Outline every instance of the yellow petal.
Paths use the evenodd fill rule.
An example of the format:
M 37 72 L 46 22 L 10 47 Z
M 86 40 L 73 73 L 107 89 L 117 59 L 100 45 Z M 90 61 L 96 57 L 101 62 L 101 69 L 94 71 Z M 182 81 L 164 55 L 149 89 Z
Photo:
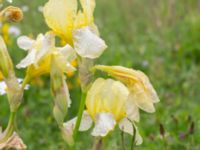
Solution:
M 81 11 L 79 11 L 75 19 L 74 25 L 74 29 L 78 29 L 88 25 L 87 21 L 86 21 L 84 13 Z
M 86 105 L 88 113 L 94 118 L 95 118 L 97 112 L 100 111 L 100 107 L 99 107 L 101 104 L 102 103 L 100 99 L 100 95 L 98 93 L 104 84 L 104 79 L 102 78 L 98 78 L 93 84 L 92 86 L 88 92 L 86 100 Z
M 132 97 L 133 100 L 137 106 L 145 111 L 150 112 L 150 113 L 155 111 L 153 104 L 159 102 L 159 99 L 155 90 L 151 84 L 148 77 L 142 72 L 140 71 L 127 68 L 119 66 L 108 66 L 98 65 L 94 67 L 107 73 L 115 78 L 119 80 L 128 86 L 129 90 L 131 95 L 128 97 Z
M 74 18 L 76 17 L 77 9 L 77 0 L 49 0 L 44 7 L 44 11 L 43 11 L 45 19 L 47 24 L 54 32 L 63 37 L 66 41 L 71 42 L 72 36 L 72 31 L 74 23 Z
M 50 65 L 51 55 L 47 55 L 46 57 L 41 60 L 38 64 L 38 66 L 33 65 L 29 66 L 27 70 L 27 74 L 32 78 L 38 77 L 42 75 L 50 73 Z
M 4 78 L 2 72 L 0 70 L 0 80 L 1 82 Z
M 93 16 L 95 5 L 95 0 L 80 0 L 83 10 L 83 12 L 85 16 L 85 18 L 88 24 L 94 23 L 93 22 Z
M 91 88 L 89 89 L 86 100 L 86 104 L 88 112 L 93 118 L 94 119 L 95 119 L 97 114 L 103 112 L 109 112 L 113 114 L 113 115 L 117 122 L 118 121 L 122 118 L 126 116 L 126 101 L 128 97 L 129 93 L 128 89 L 124 86 L 121 82 L 110 79 L 104 80 L 106 79 L 98 78 L 93 84 Z

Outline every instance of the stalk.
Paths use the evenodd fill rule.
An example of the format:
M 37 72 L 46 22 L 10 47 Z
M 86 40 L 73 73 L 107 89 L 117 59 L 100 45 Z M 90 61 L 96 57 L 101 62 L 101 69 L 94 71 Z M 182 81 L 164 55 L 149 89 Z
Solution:
M 81 97 L 81 101 L 78 113 L 78 116 L 77 121 L 75 127 L 73 136 L 75 141 L 76 141 L 77 136 L 79 127 L 80 127 L 80 125 L 83 113 L 85 106 L 86 98 L 86 94 L 87 96 L 86 92 L 83 92 Z
M 12 135 L 14 131 L 15 120 L 16 112 L 11 112 L 10 115 L 8 125 L 4 133 L 3 132 L 3 136 L 0 140 L 0 143 L 2 143 L 8 140 L 9 137 L 12 136 Z

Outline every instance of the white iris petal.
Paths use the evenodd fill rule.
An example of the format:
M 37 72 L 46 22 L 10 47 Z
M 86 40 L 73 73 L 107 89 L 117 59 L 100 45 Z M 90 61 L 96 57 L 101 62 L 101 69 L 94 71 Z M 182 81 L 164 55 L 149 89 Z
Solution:
M 7 86 L 5 82 L 6 81 L 1 81 L 0 84 L 0 95 L 3 95 L 7 93 Z M 19 79 L 21 78 L 17 79 L 19 84 L 20 84 L 21 87 L 22 85 L 23 79 Z M 26 85 L 24 89 L 27 90 L 29 89 L 29 85 Z
M 0 95 L 2 95 L 6 94 L 6 90 L 7 86 L 5 82 L 6 81 L 1 81 L 0 84 Z
M 27 56 L 22 60 L 20 62 L 16 67 L 19 69 L 21 68 L 25 68 L 30 65 L 34 63 L 35 61 L 37 51 L 34 49 L 33 50 L 29 52 Z
M 95 136 L 102 136 L 102 137 L 107 135 L 109 132 L 113 130 L 116 124 L 116 122 L 113 115 L 110 113 L 99 113 L 98 115 L 97 113 L 95 126 L 92 132 L 92 135 Z
M 135 134 L 135 144 L 138 145 L 142 144 L 143 140 L 140 134 L 139 133 L 139 132 L 136 125 L 130 122 L 127 118 L 123 118 L 119 123 L 119 127 L 122 131 L 127 133 L 133 136 L 133 134 Z M 135 127 L 136 131 L 136 133 L 133 133 L 134 132 L 133 125 Z
M 92 121 L 93 123 L 92 119 L 89 114 L 85 111 L 84 110 L 81 122 L 79 129 L 79 131 L 87 131 L 92 125 Z M 77 117 L 74 118 L 67 122 L 63 124 L 65 128 L 65 129 L 70 130 L 74 131 L 72 130 L 74 130 L 77 119 Z
M 81 57 L 94 59 L 99 57 L 107 47 L 107 46 L 103 40 L 98 36 L 90 30 L 90 27 L 86 27 L 84 28 L 78 29 L 73 31 L 73 35 L 74 47 L 76 51 Z
M 30 38 L 26 36 L 22 36 L 17 39 L 17 43 L 20 48 L 25 50 L 29 50 L 33 45 L 33 44 L 35 41 Z

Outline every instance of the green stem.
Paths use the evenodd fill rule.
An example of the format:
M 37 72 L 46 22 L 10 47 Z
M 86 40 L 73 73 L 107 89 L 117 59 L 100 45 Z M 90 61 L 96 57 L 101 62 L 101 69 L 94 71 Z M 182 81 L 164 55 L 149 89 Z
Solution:
M 86 92 L 83 92 L 81 98 L 81 102 L 79 108 L 78 116 L 74 131 L 73 136 L 75 142 L 77 137 L 79 127 L 80 127 L 81 120 L 82 118 L 83 112 L 85 108 L 86 94 Z
M 29 76 L 26 76 L 24 80 L 23 81 L 21 88 L 22 91 L 24 91 L 24 89 L 26 86 L 30 81 L 31 80 Z
M 122 150 L 126 150 L 125 146 L 124 137 L 124 132 L 122 130 L 121 134 L 121 138 Z
M 78 129 L 79 129 L 82 117 L 85 106 L 86 97 L 86 93 L 84 92 L 83 92 L 81 97 L 81 101 L 79 109 L 78 116 L 74 131 L 73 135 L 74 139 L 75 141 L 77 137 Z
M 0 139 L 0 143 L 2 143 L 8 140 L 9 137 L 12 136 L 12 135 L 14 131 L 14 123 L 16 115 L 16 112 L 11 112 L 10 115 L 8 124 L 6 129 L 4 133 L 2 134 L 4 134 L 2 138 Z
M 131 146 L 131 150 L 134 150 L 135 143 L 136 135 L 136 129 L 133 123 L 132 127 L 133 125 L 133 136 Z

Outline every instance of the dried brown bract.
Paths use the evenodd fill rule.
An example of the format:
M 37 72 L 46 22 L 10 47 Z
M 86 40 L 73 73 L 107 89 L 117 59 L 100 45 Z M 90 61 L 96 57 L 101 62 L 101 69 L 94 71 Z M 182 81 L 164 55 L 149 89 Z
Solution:
M 4 19 L 7 21 L 16 22 L 20 22 L 23 18 L 23 13 L 21 9 L 17 7 L 11 6 L 9 6 L 7 7 L 0 12 L 0 18 L 1 20 Z

